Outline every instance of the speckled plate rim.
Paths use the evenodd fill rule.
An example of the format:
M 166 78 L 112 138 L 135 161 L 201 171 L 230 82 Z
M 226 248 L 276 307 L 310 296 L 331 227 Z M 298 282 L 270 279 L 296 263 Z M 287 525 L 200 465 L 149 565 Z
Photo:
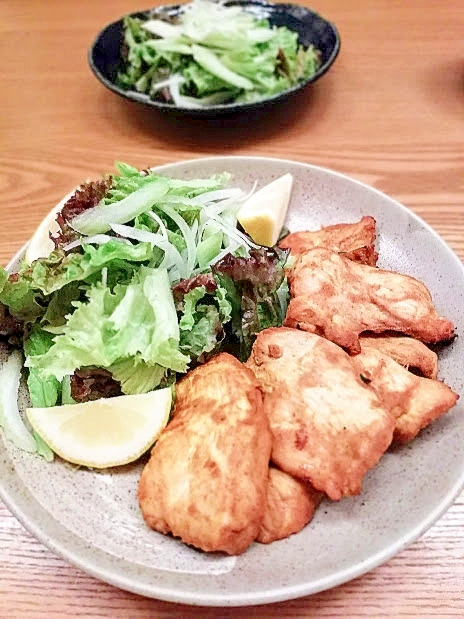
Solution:
M 126 561 L 88 543 L 61 523 L 55 521 L 18 476 L 13 465 L 9 448 L 0 440 L 0 464 L 2 472 L 0 483 L 0 497 L 25 528 L 53 552 L 89 574 L 103 581 L 132 592 L 166 601 L 207 606 L 240 606 L 284 601 L 326 590 L 358 577 L 380 565 L 411 544 L 434 524 L 454 502 L 464 486 L 464 454 L 456 456 L 456 469 L 450 472 L 450 479 L 446 488 L 417 519 L 414 525 L 399 530 L 389 543 L 354 563 L 317 578 L 281 585 L 268 583 L 254 591 L 209 591 L 210 575 L 205 579 L 204 588 L 199 590 L 184 589 L 176 575 L 166 585 L 163 580 L 147 583 L 126 572 Z M 342 186 L 350 193 L 367 195 L 368 199 L 389 207 L 392 211 L 384 213 L 387 219 L 398 215 L 422 234 L 431 248 L 438 248 L 439 255 L 449 260 L 445 268 L 454 270 L 456 288 L 464 289 L 464 267 L 459 259 L 433 229 L 405 207 L 373 188 L 336 172 L 308 164 L 276 158 L 228 156 L 187 160 L 155 167 L 162 174 L 197 177 L 215 170 L 259 170 L 258 176 L 269 167 L 269 177 L 275 177 L 277 170 L 293 172 L 299 180 L 301 176 L 337 187 Z M 451 418 L 448 426 L 445 415 L 429 435 L 425 434 L 416 440 L 421 453 L 437 444 L 441 447 L 447 445 L 446 440 L 462 439 L 464 418 L 461 407 Z M 414 459 L 414 444 L 410 454 L 403 452 L 405 458 Z M 21 257 L 24 247 L 10 263 L 12 265 Z M 352 499 L 345 499 L 334 507 L 348 504 Z M 301 533 L 291 537 L 295 540 L 303 539 Z M 266 553 L 270 547 L 260 547 L 260 552 Z M 455 373 L 462 373 L 462 361 Z M 369 486 L 365 500 L 369 501 Z M 455 301 L 460 307 L 461 297 Z

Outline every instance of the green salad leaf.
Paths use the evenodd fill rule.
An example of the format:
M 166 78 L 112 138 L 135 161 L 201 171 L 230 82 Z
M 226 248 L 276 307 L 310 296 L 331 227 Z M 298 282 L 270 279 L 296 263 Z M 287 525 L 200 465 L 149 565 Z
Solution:
M 185 372 L 190 359 L 179 351 L 179 325 L 166 270 L 141 267 L 128 285 L 118 284 L 112 290 L 102 283 L 97 284 L 88 290 L 86 302 L 74 302 L 75 308 L 62 329 L 54 338 L 53 345 L 42 355 L 27 355 L 25 366 L 38 370 L 43 378 L 53 376 L 59 381 L 79 368 L 93 366 L 107 369 L 116 363 L 134 356 L 151 366 L 162 366 L 165 371 Z
M 69 253 L 65 255 L 63 251 L 56 251 L 46 258 L 41 258 L 33 262 L 31 267 L 22 272 L 22 276 L 19 281 L 28 281 L 32 290 L 38 290 L 45 295 L 49 295 L 54 292 L 73 282 L 89 281 L 96 274 L 100 275 L 103 268 L 107 268 L 110 272 L 118 272 L 118 281 L 125 280 L 132 275 L 140 263 L 149 262 L 152 257 L 152 251 L 150 245 L 146 243 L 140 243 L 136 245 L 122 242 L 117 239 L 111 239 L 106 243 L 95 246 L 83 243 L 81 253 Z
M 106 268 L 110 279 L 114 282 L 129 281 L 140 263 L 148 263 L 152 258 L 152 247 L 148 244 L 140 243 L 136 245 L 126 244 L 114 238 L 106 243 L 95 247 L 89 244 L 83 245 L 80 252 L 65 253 L 62 249 L 54 250 L 47 258 L 39 258 L 29 265 L 24 261 L 16 275 L 6 281 L 0 293 L 0 302 L 9 308 L 10 312 L 19 319 L 32 323 L 46 315 L 48 320 L 53 324 L 56 318 L 62 319 L 64 307 L 70 309 L 70 303 L 81 296 L 81 287 L 72 284 L 90 284 L 101 278 L 102 269 Z
M 227 293 L 227 297 L 231 303 L 232 329 L 239 342 L 239 349 L 237 356 L 242 360 L 247 360 L 257 333 L 267 328 L 282 325 L 284 320 L 289 299 L 289 293 L 287 279 L 285 275 L 285 267 L 287 259 L 287 253 L 280 250 L 268 248 L 262 250 L 250 252 L 250 257 L 246 259 L 229 255 L 214 265 L 213 270 L 215 276 Z
M 41 408 L 53 406 L 57 404 L 61 393 L 61 383 L 56 377 L 52 375 L 45 377 L 41 377 L 37 368 L 30 367 L 28 375 L 27 382 L 32 406 Z M 29 333 L 28 337 L 24 342 L 24 351 L 27 357 L 31 358 L 37 356 L 43 355 L 50 349 L 53 344 L 53 336 L 36 325 L 35 325 Z
M 153 390 L 163 384 L 169 384 L 175 379 L 176 373 L 167 372 L 165 367 L 156 363 L 154 364 L 143 361 L 140 354 L 118 360 L 108 368 L 114 379 L 120 383 L 122 393 L 127 394 L 137 394 L 146 393 Z
M 180 313 L 181 317 L 179 322 L 180 332 L 180 344 L 181 350 L 187 351 L 193 360 L 197 361 L 205 358 L 207 354 L 217 349 L 225 337 L 225 331 L 223 325 L 227 324 L 231 319 L 232 306 L 227 297 L 226 290 L 219 285 L 213 292 L 207 292 L 205 285 L 194 288 L 184 296 Z

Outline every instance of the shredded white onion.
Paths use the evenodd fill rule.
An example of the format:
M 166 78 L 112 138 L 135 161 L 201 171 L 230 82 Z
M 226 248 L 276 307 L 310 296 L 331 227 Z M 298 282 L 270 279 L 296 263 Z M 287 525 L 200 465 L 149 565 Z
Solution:
M 126 238 L 149 243 L 153 246 L 159 247 L 164 253 L 164 257 L 160 267 L 168 270 L 171 281 L 173 281 L 171 269 L 175 267 L 182 278 L 188 278 L 190 274 L 184 260 L 176 247 L 169 242 L 162 234 L 155 233 L 120 224 L 112 224 L 111 227 L 117 234 Z
M 240 200 L 245 194 L 241 189 L 237 188 L 233 188 L 229 189 L 220 189 L 207 192 L 203 193 L 191 199 L 193 204 L 204 205 L 210 202 L 221 201 L 227 198 L 236 200 Z
M 175 211 L 172 207 L 164 203 L 160 208 L 176 223 L 184 238 L 187 250 L 187 268 L 189 272 L 189 277 L 195 266 L 196 260 L 196 244 L 195 233 L 188 225 L 181 215 Z
M 185 83 L 185 79 L 179 74 L 175 74 L 167 79 L 154 83 L 151 87 L 151 92 L 156 92 L 164 88 L 169 88 L 170 90 L 174 83 L 178 86 Z
M 101 245 L 106 243 L 111 240 L 127 243 L 127 241 L 113 237 L 109 235 L 103 234 L 98 234 L 92 236 L 80 238 L 65 245 L 63 248 L 66 251 L 68 251 L 82 245 L 87 244 L 94 244 Z
M 173 101 L 176 107 L 187 109 L 199 109 L 213 105 L 221 104 L 230 99 L 230 93 L 227 91 L 220 91 L 200 98 L 196 98 L 183 95 L 180 92 L 180 85 L 185 82 L 184 78 L 178 74 L 174 74 L 166 85 L 169 89 Z
M 150 218 L 154 220 L 159 226 L 160 232 L 162 235 L 166 240 L 168 239 L 168 235 L 166 227 L 163 222 L 161 218 L 153 211 L 149 211 L 147 214 Z
M 218 225 L 229 238 L 235 240 L 239 245 L 256 249 L 261 247 L 253 242 L 241 232 L 237 229 L 233 229 L 222 222 L 216 219 L 215 220 L 216 224 Z

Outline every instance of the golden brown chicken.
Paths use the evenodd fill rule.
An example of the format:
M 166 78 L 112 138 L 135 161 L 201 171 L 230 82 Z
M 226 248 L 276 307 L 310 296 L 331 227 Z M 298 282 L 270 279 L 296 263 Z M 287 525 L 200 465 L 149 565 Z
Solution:
M 269 468 L 269 481 L 267 486 L 266 507 L 261 527 L 257 538 L 258 542 L 266 544 L 285 538 L 301 530 L 311 521 L 318 506 L 323 496 L 321 492 L 316 491 L 309 483 L 296 479 L 284 472 L 274 467 Z
M 404 367 L 421 375 L 428 378 L 436 379 L 438 375 L 438 355 L 427 346 L 418 340 L 407 336 L 378 334 L 378 335 L 364 333 L 359 336 L 362 351 L 368 348 L 373 348 L 387 355 Z
M 440 381 L 414 375 L 388 356 L 377 350 L 367 347 L 358 355 L 352 357 L 353 363 L 381 400 L 394 414 L 396 418 L 393 440 L 402 443 L 408 442 L 415 438 L 420 431 L 455 405 L 459 396 L 449 387 Z
M 363 216 L 359 222 L 351 223 L 343 223 L 326 226 L 316 231 L 299 231 L 288 234 L 279 244 L 280 249 L 289 249 L 292 255 L 296 256 L 316 247 L 324 247 L 342 254 L 355 261 L 375 266 L 378 256 L 374 246 L 376 235 L 376 223 L 374 218 L 370 216 Z
M 150 527 L 163 533 L 171 533 L 186 543 L 206 551 L 221 551 L 231 554 L 240 554 L 257 538 L 265 512 L 271 440 L 268 421 L 263 409 L 262 392 L 253 372 L 229 354 L 223 352 L 187 374 L 177 385 L 173 418 L 162 433 L 152 450 L 150 459 L 143 470 L 139 484 L 138 496 L 144 519 Z
M 354 262 L 337 253 L 321 247 L 305 252 L 299 256 L 289 274 L 289 281 L 291 297 L 285 320 L 285 325 L 321 335 L 343 347 L 353 354 L 360 353 L 359 334 L 364 331 L 380 332 L 393 331 L 412 336 L 426 343 L 439 342 L 453 338 L 453 324 L 436 312 L 430 293 L 425 285 L 412 277 Z
M 373 390 L 362 380 L 349 355 L 342 349 L 328 340 L 310 333 L 282 327 L 267 329 L 259 333 L 246 365 L 254 371 L 264 390 L 264 408 L 270 422 L 272 437 L 272 460 L 279 468 L 293 476 L 309 481 L 318 490 L 324 492 L 333 500 L 359 493 L 365 473 L 376 464 L 391 443 L 395 421 L 393 414 L 381 404 Z

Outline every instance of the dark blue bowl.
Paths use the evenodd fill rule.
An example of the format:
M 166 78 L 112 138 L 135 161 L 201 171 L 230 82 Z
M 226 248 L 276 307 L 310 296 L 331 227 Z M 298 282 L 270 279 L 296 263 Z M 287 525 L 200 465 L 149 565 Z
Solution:
M 314 75 L 275 95 L 252 103 L 228 103 L 212 105 L 206 108 L 197 109 L 181 108 L 171 103 L 152 100 L 146 96 L 131 90 L 125 90 L 116 84 L 116 76 L 122 65 L 121 51 L 123 39 L 123 18 L 108 25 L 99 33 L 89 51 L 88 59 L 91 68 L 97 78 L 108 88 L 117 94 L 129 100 L 167 112 L 206 118 L 255 110 L 284 101 L 294 93 L 308 86 L 326 73 L 337 57 L 340 47 L 340 37 L 335 26 L 310 9 L 294 4 L 275 4 L 262 0 L 232 0 L 225 4 L 243 6 L 249 12 L 258 18 L 266 18 L 273 25 L 286 27 L 298 33 L 299 43 L 306 47 L 312 44 L 321 51 L 321 65 Z M 182 12 L 184 5 L 169 5 L 131 14 L 137 17 L 150 16 L 175 16 Z

